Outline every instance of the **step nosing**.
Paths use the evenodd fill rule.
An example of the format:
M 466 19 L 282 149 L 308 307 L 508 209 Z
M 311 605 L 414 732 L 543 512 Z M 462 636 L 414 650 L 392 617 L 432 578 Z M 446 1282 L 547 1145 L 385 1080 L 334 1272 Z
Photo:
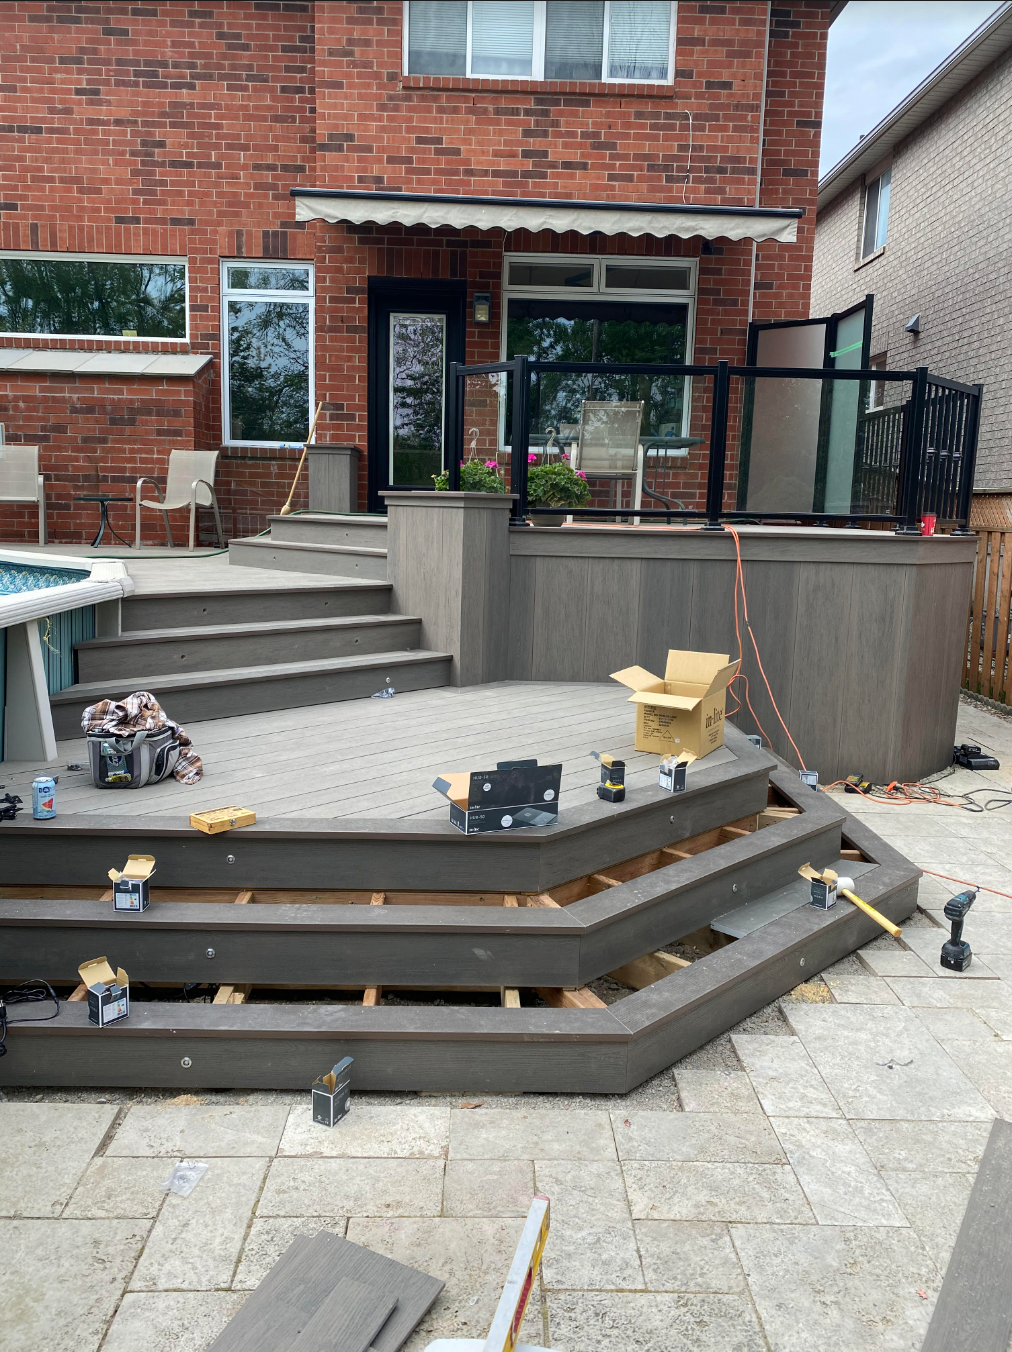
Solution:
M 388 628 L 402 623 L 421 624 L 420 616 L 381 614 L 375 615 L 319 617 L 293 620 L 264 621 L 255 623 L 230 625 L 203 625 L 151 630 L 128 630 L 116 637 L 99 638 L 78 642 L 74 648 L 79 651 L 92 652 L 124 646 L 138 646 L 145 643 L 166 643 L 204 639 L 227 640 L 281 633 L 316 632 L 362 628 Z
M 229 548 L 255 548 L 312 552 L 336 555 L 359 555 L 372 558 L 385 558 L 389 555 L 387 549 L 375 547 L 325 544 L 321 542 L 315 542 L 260 538 L 229 540 Z

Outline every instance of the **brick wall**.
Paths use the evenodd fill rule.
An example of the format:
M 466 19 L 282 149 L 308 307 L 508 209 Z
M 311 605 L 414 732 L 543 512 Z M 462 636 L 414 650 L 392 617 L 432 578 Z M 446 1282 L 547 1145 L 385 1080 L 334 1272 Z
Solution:
M 1008 352 L 1008 315 L 1012 291 L 1012 216 L 1008 208 L 1008 146 L 1012 133 L 1012 56 L 997 61 L 893 151 L 887 243 L 882 254 L 859 266 L 864 187 L 858 182 L 840 195 L 819 215 L 811 306 L 812 315 L 845 309 L 871 291 L 875 296 L 872 352 L 886 354 L 889 368 L 902 370 L 925 364 L 938 375 L 985 386 L 975 488 L 985 492 L 1012 492 L 1012 372 Z M 910 317 L 920 313 L 922 332 L 917 339 L 904 331 Z

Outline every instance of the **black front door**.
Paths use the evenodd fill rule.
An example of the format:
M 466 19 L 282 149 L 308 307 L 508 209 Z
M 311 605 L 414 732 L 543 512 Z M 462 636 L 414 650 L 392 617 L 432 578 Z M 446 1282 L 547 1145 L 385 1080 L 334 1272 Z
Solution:
M 444 467 L 449 363 L 464 361 L 465 281 L 425 281 L 395 278 L 369 278 L 369 417 L 368 440 L 369 472 L 368 511 L 385 511 L 382 493 L 389 488 L 413 490 L 433 489 L 433 479 Z

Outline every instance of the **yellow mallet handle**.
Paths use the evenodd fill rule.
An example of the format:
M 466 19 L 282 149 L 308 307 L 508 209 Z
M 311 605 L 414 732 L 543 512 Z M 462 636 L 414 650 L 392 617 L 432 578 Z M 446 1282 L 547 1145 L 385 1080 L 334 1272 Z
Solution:
M 843 895 L 894 937 L 900 937 L 902 930 L 874 908 L 848 889 L 842 887 L 840 890 Z
M 316 427 L 322 411 L 322 401 L 317 406 L 316 412 L 305 443 L 303 445 L 303 449 L 289 496 L 280 511 L 280 515 L 291 514 L 291 505 L 306 457 L 308 446 L 312 441 L 315 433 Z

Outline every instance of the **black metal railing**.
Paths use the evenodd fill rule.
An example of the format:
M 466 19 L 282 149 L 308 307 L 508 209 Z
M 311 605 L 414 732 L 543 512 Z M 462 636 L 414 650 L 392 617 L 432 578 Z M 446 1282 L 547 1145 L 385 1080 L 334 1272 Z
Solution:
M 919 534 L 921 517 L 929 513 L 959 533 L 967 533 L 983 386 L 971 386 L 932 375 L 925 366 L 912 371 L 808 369 L 712 365 L 683 365 L 542 361 L 521 355 L 508 361 L 469 366 L 450 363 L 447 420 L 448 486 L 458 491 L 468 425 L 471 455 L 492 454 L 508 464 L 509 490 L 515 496 L 513 525 L 562 511 L 576 519 L 634 517 L 649 520 L 698 520 L 705 529 L 720 530 L 724 521 L 790 521 L 894 526 L 899 533 Z M 593 399 L 604 391 L 611 399 L 629 397 L 622 389 L 641 393 L 644 410 L 640 442 L 662 454 L 671 445 L 705 448 L 705 487 L 702 449 L 686 456 L 690 489 L 645 488 L 645 497 L 661 506 L 531 506 L 528 501 L 528 462 L 532 451 L 542 456 L 555 437 L 539 423 L 569 400 L 571 412 L 581 401 L 581 389 Z M 677 438 L 647 424 L 661 406 L 668 416 L 674 406 L 690 434 Z M 885 391 L 883 408 L 867 408 L 873 381 Z M 567 395 L 564 381 L 556 381 L 545 398 L 541 382 L 550 376 L 573 378 Z M 480 398 L 469 403 L 470 380 L 479 380 Z M 738 435 L 737 460 L 729 446 L 733 433 Z M 492 391 L 480 378 L 499 382 Z M 484 438 L 486 452 L 475 449 Z

